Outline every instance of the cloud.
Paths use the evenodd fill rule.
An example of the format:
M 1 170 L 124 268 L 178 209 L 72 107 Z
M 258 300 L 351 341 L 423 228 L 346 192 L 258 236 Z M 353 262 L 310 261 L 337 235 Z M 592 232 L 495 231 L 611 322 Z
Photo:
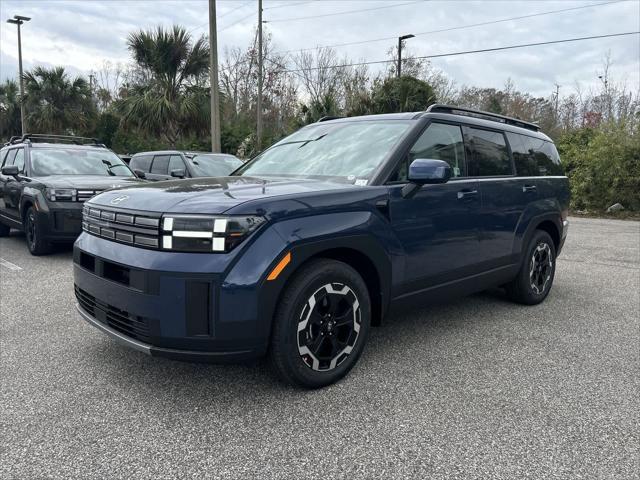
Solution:
M 23 51 L 26 69 L 36 65 L 62 65 L 74 72 L 88 72 L 99 67 L 105 59 L 115 63 L 130 61 L 126 45 L 126 37 L 131 31 L 175 24 L 183 25 L 198 36 L 207 33 L 208 8 L 206 0 L 139 0 L 73 1 L 51 0 L 1 0 L 0 5 L 0 78 L 16 77 L 17 47 L 15 27 L 3 22 L 16 13 L 33 17 L 24 27 Z M 346 56 L 354 60 L 378 60 L 387 58 L 387 51 L 396 45 L 395 36 L 408 33 L 419 33 L 535 13 L 588 5 L 583 1 L 467 1 L 463 2 L 435 1 L 402 5 L 398 2 L 327 1 L 323 2 L 265 1 L 264 19 L 268 22 L 265 27 L 273 36 L 275 50 L 288 50 L 387 37 L 395 37 L 388 40 L 335 48 L 341 58 Z M 597 75 L 605 55 L 610 52 L 613 63 L 612 73 L 615 77 L 626 78 L 629 88 L 640 89 L 640 36 L 631 36 L 436 59 L 432 62 L 459 84 L 501 88 L 510 77 L 519 89 L 541 96 L 549 95 L 556 82 L 568 86 L 578 82 L 588 87 L 598 87 Z M 619 32 L 640 30 L 640 1 L 620 1 L 561 13 L 439 33 L 419 35 L 407 42 L 408 53 L 423 55 Z M 218 41 L 220 54 L 227 47 L 239 46 L 244 48 L 253 43 L 253 29 L 257 22 L 255 1 L 218 1 Z M 283 19 L 319 15 L 352 10 L 361 12 L 293 21 L 277 21 Z M 374 73 L 387 67 L 382 65 L 370 67 Z M 388 5 L 394 7 L 367 11 L 367 9 Z

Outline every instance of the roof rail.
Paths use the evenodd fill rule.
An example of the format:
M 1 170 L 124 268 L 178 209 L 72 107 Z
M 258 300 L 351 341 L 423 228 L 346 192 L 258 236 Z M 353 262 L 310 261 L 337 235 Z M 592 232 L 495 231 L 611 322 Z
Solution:
M 502 123 L 528 129 L 535 131 L 539 131 L 540 129 L 539 125 L 529 122 L 524 121 L 519 119 L 484 111 L 462 107 L 439 104 L 434 104 L 428 107 L 427 112 L 432 113 L 443 113 L 460 114 L 483 119 Z
M 28 141 L 31 142 L 35 140 L 40 141 L 52 140 L 58 142 L 67 142 L 79 145 L 83 145 L 85 144 L 99 146 L 104 146 L 98 139 L 91 137 L 84 137 L 72 135 L 39 134 L 23 134 L 25 135 L 12 137 L 7 144 L 12 144 L 23 143 Z
M 316 122 L 322 122 L 337 119 L 343 118 L 345 117 L 337 116 L 323 116 Z

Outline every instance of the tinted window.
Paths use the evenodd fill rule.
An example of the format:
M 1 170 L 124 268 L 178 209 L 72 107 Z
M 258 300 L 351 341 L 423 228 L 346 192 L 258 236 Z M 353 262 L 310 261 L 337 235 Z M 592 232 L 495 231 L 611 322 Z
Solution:
M 151 164 L 153 157 L 150 155 L 142 155 L 140 156 L 134 156 L 131 160 L 130 165 L 132 169 L 140 170 L 146 173 L 150 171 Z
M 3 166 L 4 166 L 6 157 L 9 150 L 5 150 L 0 152 L 0 167 Z
M 168 170 L 169 174 L 174 170 L 185 170 L 185 166 L 181 156 L 177 155 L 173 155 L 170 157 Z
M 560 164 L 560 160 L 555 146 L 550 142 L 540 139 L 518 134 L 508 133 L 507 135 L 512 151 L 517 174 L 521 176 L 563 175 Z
M 460 127 L 446 124 L 432 123 L 421 135 L 409 152 L 408 157 L 400 165 L 398 170 L 390 180 L 406 182 L 407 180 L 408 167 L 413 160 L 418 159 L 436 159 L 446 161 L 452 168 L 452 177 L 466 176 L 463 136 Z
M 25 167 L 24 150 L 25 149 L 21 148 L 19 149 L 18 149 L 14 160 L 13 165 L 18 166 L 18 171 L 21 175 L 25 173 Z
M 36 177 L 52 175 L 90 175 L 113 176 L 124 176 L 129 177 L 133 174 L 128 167 L 119 157 L 109 150 L 92 147 L 82 148 L 63 147 L 49 148 L 39 147 L 32 148 L 30 154 L 32 175 Z
M 512 175 L 512 168 L 510 159 L 504 136 L 501 132 L 497 132 L 472 128 L 468 128 L 469 144 L 471 151 L 471 157 L 469 163 L 469 176 L 487 176 Z
M 166 155 L 160 156 L 155 156 L 151 168 L 151 173 L 154 174 L 167 175 L 168 169 L 169 160 L 170 156 Z

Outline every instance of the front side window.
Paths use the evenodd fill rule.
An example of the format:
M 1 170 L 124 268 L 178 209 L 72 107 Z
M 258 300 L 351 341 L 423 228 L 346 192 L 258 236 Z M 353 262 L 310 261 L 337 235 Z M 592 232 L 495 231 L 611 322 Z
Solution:
M 172 155 L 169 161 L 168 172 L 170 175 L 173 170 L 185 170 L 185 166 L 183 161 L 180 155 Z
M 14 159 L 16 155 L 17 151 L 17 149 L 11 149 L 13 150 L 9 150 L 7 155 L 4 161 L 3 166 L 9 166 L 13 165 Z
M 468 139 L 471 152 L 471 157 L 469 160 L 469 176 L 495 176 L 512 175 L 512 169 L 511 162 L 505 139 L 503 133 L 468 127 Z
M 10 150 L 0 151 L 0 167 L 4 166 L 5 164 L 6 158 L 9 151 Z
M 237 171 L 235 175 L 258 176 L 278 176 L 304 178 L 318 178 L 347 183 L 367 183 L 391 152 L 393 148 L 411 127 L 412 122 L 400 120 L 387 121 L 359 121 L 312 125 L 302 129 L 271 147 Z
M 170 156 L 168 155 L 158 155 L 160 156 L 155 156 L 151 168 L 151 173 L 153 174 L 168 175 L 168 167 Z
M 20 174 L 24 174 L 25 172 L 25 167 L 24 148 L 21 148 L 17 150 L 13 164 L 14 165 L 18 167 L 18 173 Z
M 460 177 L 466 175 L 465 159 L 463 138 L 460 126 L 437 123 L 432 123 L 422 134 L 412 147 L 406 159 L 402 161 L 396 172 L 390 179 L 391 182 L 407 182 L 408 166 L 416 159 L 436 159 L 445 161 L 452 167 L 452 177 Z
M 40 147 L 31 149 L 31 164 L 32 176 L 67 175 L 92 175 L 129 177 L 134 176 L 128 166 L 115 154 L 109 150 L 92 147 L 87 148 Z

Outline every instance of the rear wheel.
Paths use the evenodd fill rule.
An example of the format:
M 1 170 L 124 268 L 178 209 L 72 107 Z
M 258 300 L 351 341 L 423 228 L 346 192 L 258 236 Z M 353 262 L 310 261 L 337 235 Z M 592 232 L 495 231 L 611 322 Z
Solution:
M 5 237 L 9 236 L 10 231 L 10 227 L 1 223 L 0 224 L 0 237 Z
M 327 259 L 313 260 L 293 276 L 285 288 L 274 319 L 274 329 L 271 342 L 271 362 L 279 377 L 289 383 L 309 388 L 319 388 L 335 382 L 346 375 L 356 363 L 364 348 L 369 331 L 371 311 L 369 294 L 364 282 L 358 273 L 345 263 Z
M 31 254 L 35 256 L 43 255 L 49 253 L 51 247 L 49 242 L 44 239 L 42 230 L 43 230 L 37 217 L 35 209 L 33 207 L 29 207 L 25 215 L 24 222 L 23 222 L 28 248 Z
M 549 293 L 553 283 L 555 272 L 555 247 L 553 241 L 548 233 L 537 229 L 528 244 L 521 268 L 516 278 L 506 286 L 507 293 L 511 299 L 519 303 L 531 305 L 541 303 Z

